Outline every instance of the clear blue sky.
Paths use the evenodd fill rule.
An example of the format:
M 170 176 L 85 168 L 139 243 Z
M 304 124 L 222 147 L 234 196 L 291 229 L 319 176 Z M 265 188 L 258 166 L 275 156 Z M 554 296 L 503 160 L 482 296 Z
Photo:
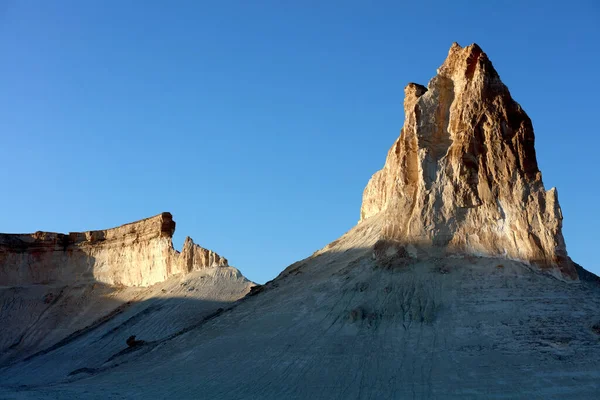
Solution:
M 564 233 L 571 258 L 598 274 L 600 267 L 596 253 L 600 245 L 598 199 L 600 194 L 598 170 L 599 129 L 600 3 L 594 1 L 538 2 L 494 1 L 384 2 L 348 1 L 0 1 L 0 153 L 2 186 L 0 232 L 78 231 L 111 227 L 166 211 L 173 212 L 177 225 L 175 247 L 180 247 L 186 235 L 226 257 L 248 277 L 261 283 L 274 277 L 288 265 L 313 253 L 351 228 L 358 220 L 362 191 L 371 175 L 382 167 L 388 150 L 403 124 L 403 87 L 410 81 L 426 84 L 444 59 L 452 42 L 477 43 L 486 51 L 515 98 L 531 116 L 536 132 L 538 159 L 546 187 L 557 186 L 564 217 Z

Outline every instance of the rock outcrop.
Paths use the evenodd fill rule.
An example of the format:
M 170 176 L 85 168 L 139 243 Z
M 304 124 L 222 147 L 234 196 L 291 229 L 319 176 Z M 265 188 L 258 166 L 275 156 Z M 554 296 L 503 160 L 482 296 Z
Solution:
M 146 286 L 161 282 L 173 275 L 216 266 L 229 266 L 226 259 L 211 251 L 198 246 L 188 236 L 181 253 L 173 249 L 172 238 L 175 228 L 175 223 L 170 213 L 163 213 L 153 217 L 111 229 L 67 234 L 40 232 L 29 234 L 0 234 L 0 285 L 8 286 L 59 282 L 64 283 L 94 281 L 111 285 L 136 286 Z
M 577 279 L 575 267 L 568 257 L 561 230 L 562 216 L 556 189 L 545 190 L 534 147 L 534 133 L 531 121 L 519 104 L 515 102 L 485 53 L 475 44 L 462 48 L 454 42 L 445 61 L 427 87 L 412 83 L 405 87 L 405 121 L 400 136 L 389 151 L 384 168 L 373 175 L 364 192 L 361 213 L 361 222 L 380 213 L 385 213 L 384 238 L 409 245 L 413 248 L 504 257 L 529 263 L 560 278 Z
M 565 278 L 570 276 L 560 232 L 560 214 L 554 191 L 544 191 L 535 160 L 530 122 L 499 81 L 488 60 L 475 45 L 464 49 L 456 47 L 428 89 L 417 85 L 407 87 L 407 120 L 403 133 L 389 155 L 385 168 L 375 175 L 366 191 L 361 223 L 324 248 L 286 268 L 276 279 L 256 287 L 217 255 L 186 240 L 181 254 L 172 251 L 171 270 L 198 270 L 146 288 L 91 284 L 0 287 L 0 360 L 0 398 L 36 399 L 88 398 L 283 399 L 384 399 L 545 398 L 596 399 L 600 377 L 600 280 L 577 265 L 581 280 L 575 285 L 530 267 L 529 262 Z
M 228 263 L 227 259 L 210 250 L 204 248 L 194 243 L 190 237 L 186 237 L 181 253 L 178 258 L 179 264 L 182 266 L 183 272 L 190 272 L 192 271 L 210 267 L 227 267 Z

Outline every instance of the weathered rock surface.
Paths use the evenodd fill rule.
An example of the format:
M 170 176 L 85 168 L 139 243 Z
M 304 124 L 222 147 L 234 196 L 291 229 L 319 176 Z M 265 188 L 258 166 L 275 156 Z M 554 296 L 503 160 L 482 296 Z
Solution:
M 364 192 L 361 213 L 361 222 L 380 213 L 387 215 L 382 238 L 400 242 L 418 249 L 440 249 L 452 253 L 460 252 L 478 255 L 496 255 L 530 263 L 561 278 L 577 279 L 575 268 L 568 256 L 561 230 L 562 216 L 556 189 L 545 190 L 536 159 L 532 123 L 518 103 L 514 101 L 485 53 L 475 44 L 462 48 L 456 42 L 451 48 L 447 58 L 427 87 L 412 83 L 405 88 L 405 122 L 400 135 L 388 153 L 384 168 L 373 175 Z
M 163 213 L 156 216 L 111 229 L 67 234 L 40 232 L 29 234 L 0 234 L 0 285 L 20 285 L 62 282 L 80 282 L 93 281 L 113 285 L 136 286 L 146 286 L 161 282 L 173 275 L 197 270 L 208 267 L 229 266 L 226 259 L 211 251 L 198 246 L 188 236 L 180 254 L 172 246 L 172 236 L 175 230 L 175 223 L 170 213 Z
M 181 253 L 177 258 L 177 263 L 182 266 L 184 272 L 189 272 L 209 267 L 228 267 L 228 261 L 213 251 L 206 249 L 194 243 L 190 237 L 186 237 Z
M 198 246 L 188 236 L 180 253 L 171 246 L 175 223 L 168 212 L 156 216 L 108 230 L 63 234 L 42 232 L 15 235 L 0 234 L 0 354 L 0 367 L 31 359 L 50 361 L 81 336 L 93 331 L 96 336 L 93 344 L 87 343 L 80 348 L 69 347 L 67 359 L 60 363 L 62 367 L 52 366 L 53 373 L 67 373 L 83 365 L 90 368 L 97 361 L 103 361 L 115 353 L 126 343 L 127 335 L 137 334 L 140 340 L 156 342 L 201 322 L 206 317 L 244 297 L 254 285 L 236 269 L 229 266 L 226 259 L 211 251 Z
M 61 314 L 59 306 L 74 303 L 49 285 L 6 288 L 0 309 L 37 310 L 1 348 L 7 362 L 0 364 L 0 398 L 29 399 L 129 398 L 228 399 L 456 399 L 474 398 L 547 399 L 592 399 L 600 392 L 600 279 L 575 264 L 578 284 L 565 281 L 574 275 L 560 259 L 564 246 L 560 233 L 560 213 L 553 191 L 545 192 L 537 169 L 528 119 L 495 78 L 488 61 L 475 45 L 464 49 L 454 46 L 443 70 L 450 78 L 427 89 L 413 84 L 407 88 L 407 120 L 403 134 L 388 156 L 385 169 L 376 174 L 366 190 L 361 223 L 313 255 L 286 268 L 276 279 L 253 290 L 240 301 L 228 302 L 249 291 L 251 284 L 214 254 L 194 248 L 187 240 L 177 265 L 186 270 L 198 268 L 195 272 L 173 276 L 150 288 L 126 287 L 108 299 L 134 298 L 129 293 L 142 291 L 144 296 L 124 305 L 126 311 L 90 322 L 87 302 L 73 319 L 78 329 L 59 342 L 29 356 L 38 326 L 46 329 Z M 466 100 L 461 111 L 449 97 L 474 94 L 470 85 L 497 87 L 482 105 L 487 123 L 476 129 L 465 113 L 479 109 Z M 498 138 L 490 119 L 495 105 L 514 108 L 505 118 L 507 137 Z M 437 110 L 439 104 L 450 105 L 448 111 L 428 112 L 430 124 L 421 119 L 428 107 Z M 434 122 L 446 115 L 450 128 L 437 131 Z M 525 246 L 521 253 L 506 237 L 514 230 L 516 244 Z M 501 206 L 495 212 L 487 190 L 497 197 Z M 464 92 L 441 90 L 448 85 L 462 87 Z M 132 334 L 141 342 L 131 348 L 127 343 Z M 459 65 L 464 67 L 471 78 L 461 78 Z M 471 52 L 478 54 L 475 66 L 469 62 Z M 548 248 L 550 240 L 557 240 L 557 249 Z M 200 287 L 199 297 L 187 298 Z M 46 299 L 52 306 L 45 312 Z

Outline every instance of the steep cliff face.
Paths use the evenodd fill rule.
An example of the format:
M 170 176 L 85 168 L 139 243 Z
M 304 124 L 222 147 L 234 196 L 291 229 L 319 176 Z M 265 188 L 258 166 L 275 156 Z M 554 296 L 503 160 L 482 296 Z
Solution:
M 94 281 L 113 285 L 136 286 L 146 286 L 161 282 L 173 275 L 215 266 L 228 266 L 227 260 L 214 253 L 195 244 L 188 237 L 181 253 L 174 250 L 171 239 L 176 226 L 170 213 L 163 213 L 153 217 L 111 229 L 67 234 L 40 232 L 29 234 L 0 234 L 0 285 L 6 286 L 60 282 L 64 283 Z
M 361 213 L 361 222 L 380 213 L 385 213 L 384 238 L 408 244 L 417 249 L 435 249 L 452 252 L 464 252 L 479 255 L 496 255 L 530 263 L 561 278 L 576 279 L 575 267 L 568 257 L 561 230 L 562 216 L 556 189 L 545 190 L 536 159 L 532 123 L 518 103 L 514 101 L 485 53 L 475 44 L 462 48 L 456 42 L 451 48 L 447 58 L 427 87 L 412 83 L 405 88 L 405 122 L 400 135 L 388 153 L 384 168 L 373 175 L 364 192 Z
M 0 326 L 7 328 L 0 330 L 0 367 L 58 350 L 87 334 L 97 335 L 92 346 L 88 343 L 68 355 L 74 363 L 66 373 L 76 368 L 77 363 L 87 363 L 90 358 L 105 359 L 116 353 L 130 335 L 137 334 L 144 340 L 160 340 L 201 322 L 205 318 L 243 297 L 253 285 L 236 269 L 229 266 L 226 259 L 211 251 L 198 246 L 188 236 L 181 252 L 175 251 L 171 243 L 176 224 L 168 212 L 156 216 L 108 230 L 64 234 L 41 232 L 30 234 L 0 234 Z M 65 369 L 68 363 L 60 363 Z

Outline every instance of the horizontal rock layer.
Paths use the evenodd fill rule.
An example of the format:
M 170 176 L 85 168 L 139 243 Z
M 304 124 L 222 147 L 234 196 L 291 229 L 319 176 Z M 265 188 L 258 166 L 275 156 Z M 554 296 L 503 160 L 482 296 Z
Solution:
M 146 286 L 161 282 L 171 275 L 189 272 L 207 267 L 228 265 L 226 259 L 211 251 L 198 246 L 188 236 L 181 253 L 173 249 L 172 236 L 175 230 L 175 224 L 170 213 L 163 213 L 153 217 L 111 229 L 67 234 L 40 232 L 30 234 L 0 234 L 0 285 L 22 285 L 60 282 L 64 283 L 84 281 L 95 281 L 113 285 L 136 286 Z

